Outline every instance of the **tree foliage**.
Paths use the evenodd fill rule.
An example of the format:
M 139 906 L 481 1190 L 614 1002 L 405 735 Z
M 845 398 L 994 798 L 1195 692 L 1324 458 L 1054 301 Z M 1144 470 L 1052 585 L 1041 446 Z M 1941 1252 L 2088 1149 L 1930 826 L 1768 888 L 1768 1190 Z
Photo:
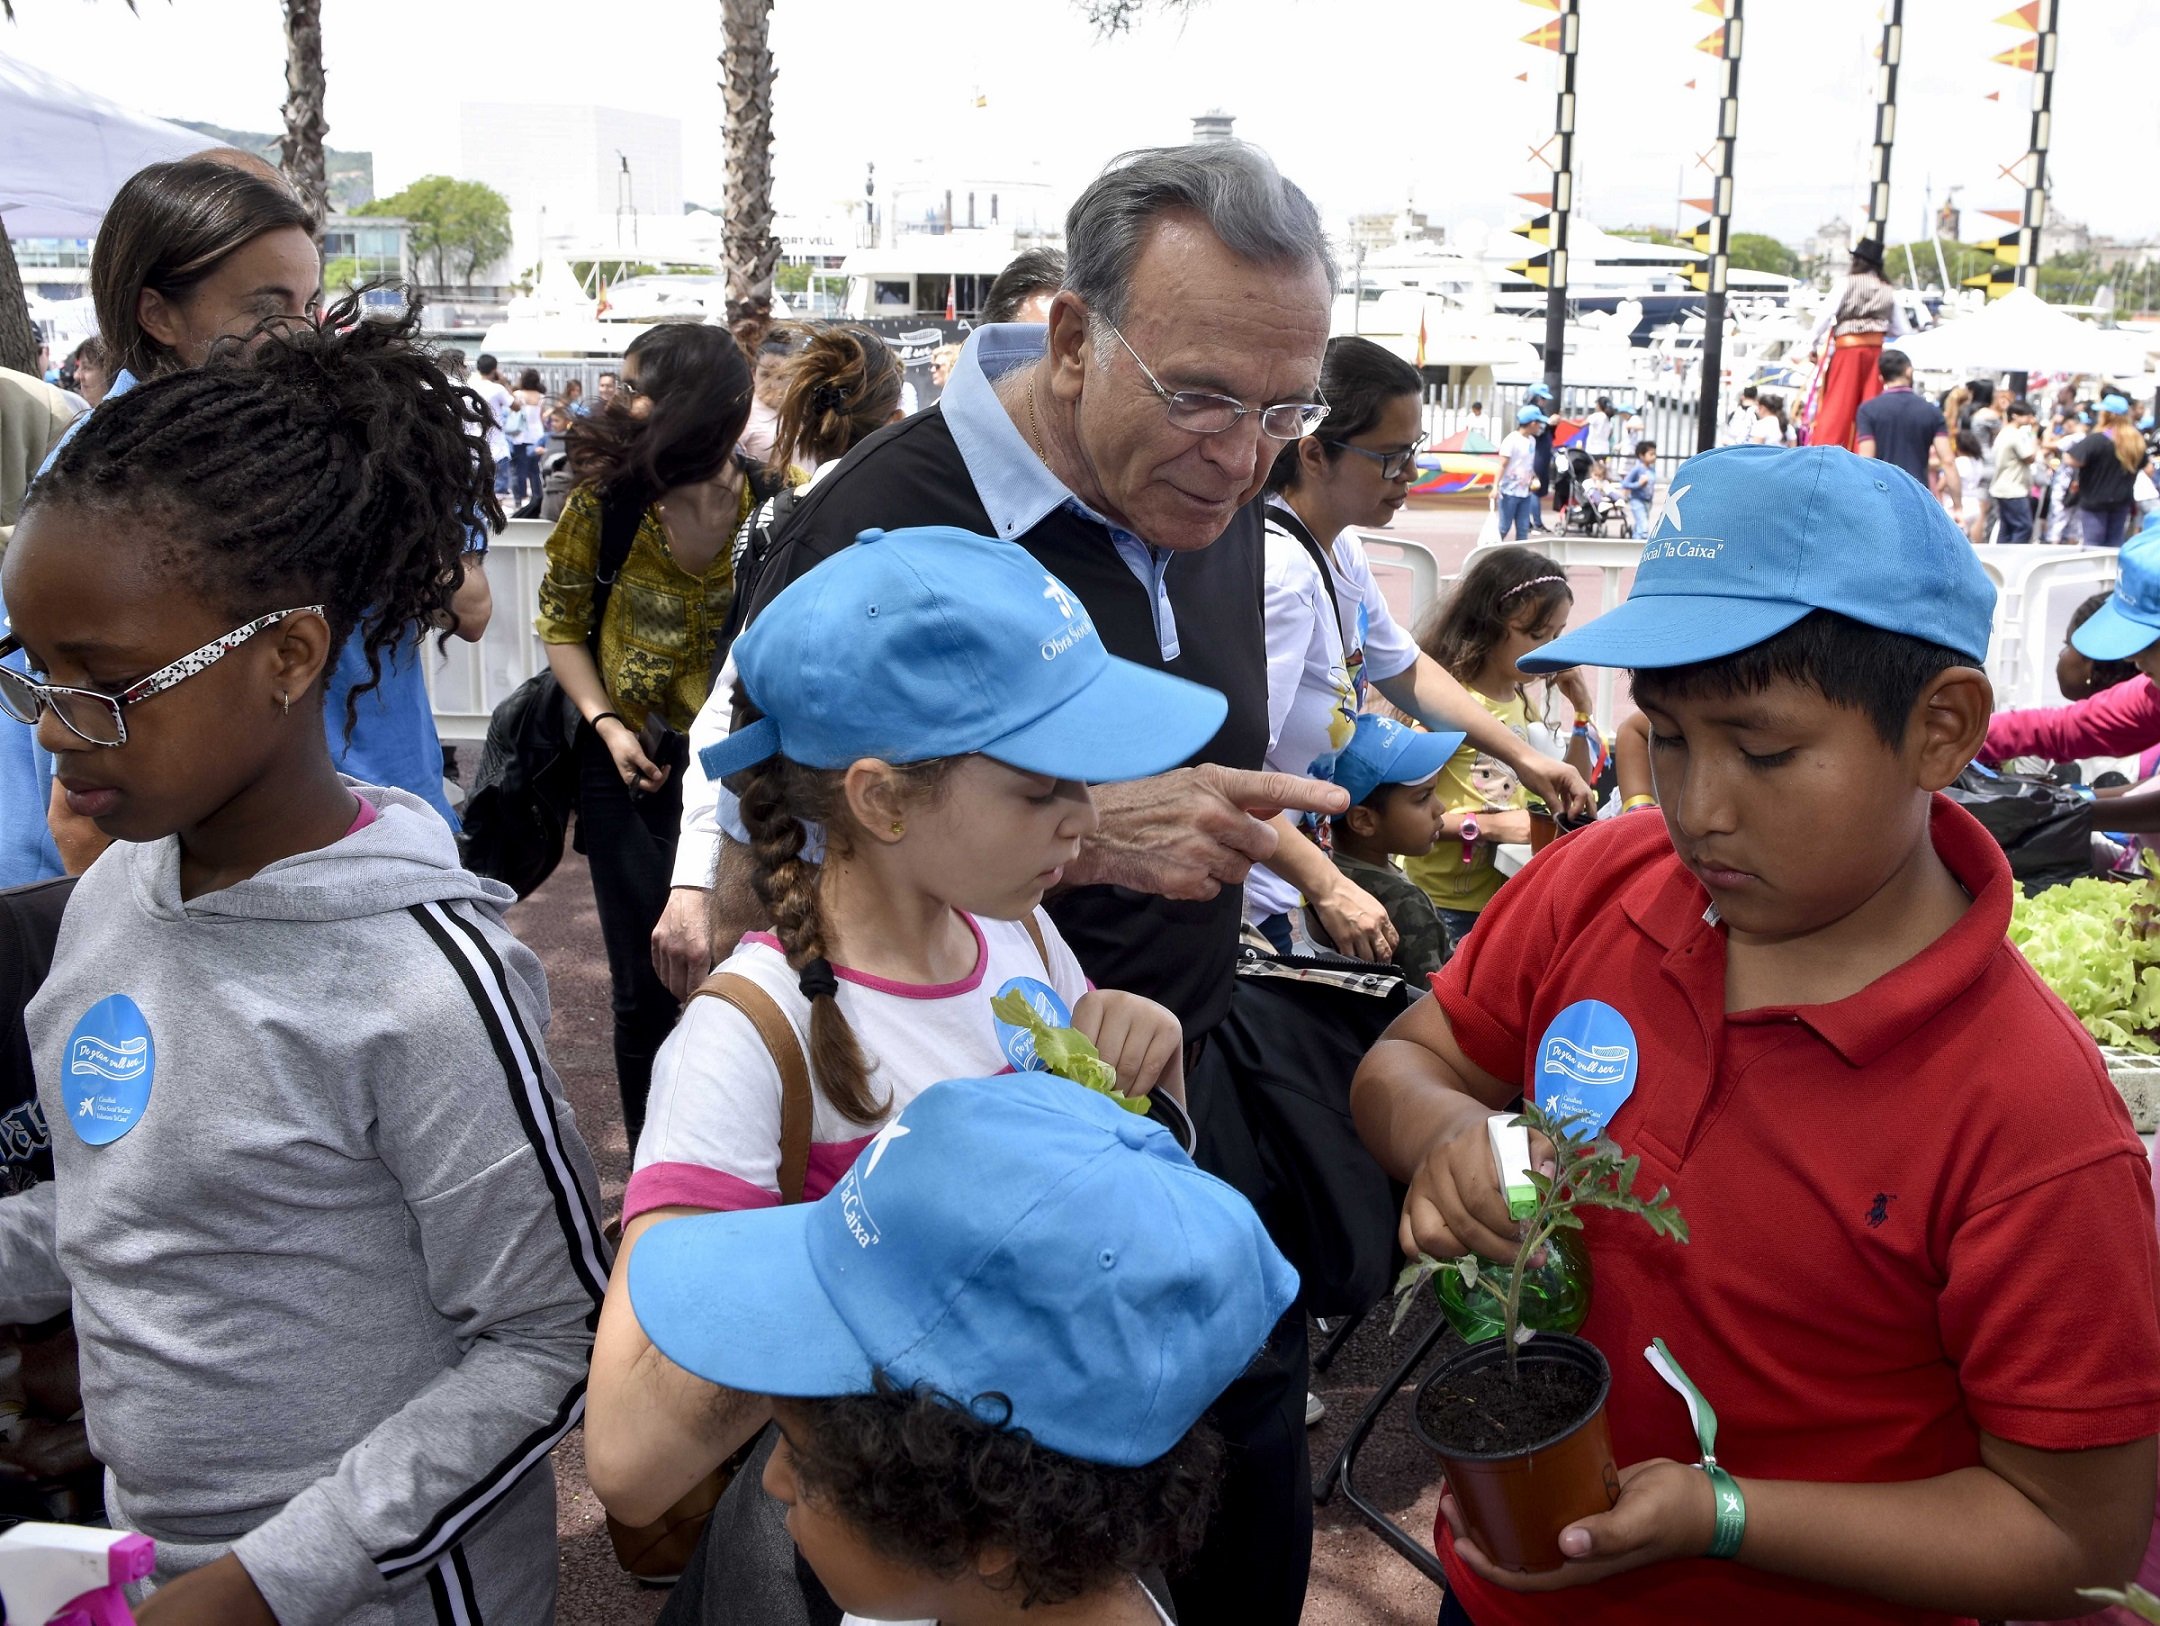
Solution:
M 1728 248 L 1729 263 L 1733 268 L 1796 277 L 1800 270 L 1800 255 L 1776 238 L 1764 234 L 1740 232 L 1730 236 Z
M 1197 7 L 1201 0 L 1075 0 L 1099 38 L 1108 38 L 1129 32 L 1151 11 L 1174 15 L 1185 15 Z
M 397 193 L 362 206 L 358 214 L 401 218 L 409 222 L 409 239 L 415 258 L 432 268 L 432 284 L 449 285 L 453 275 L 468 288 L 480 269 L 507 254 L 512 242 L 509 205 L 502 196 L 484 183 L 431 174 L 420 178 Z

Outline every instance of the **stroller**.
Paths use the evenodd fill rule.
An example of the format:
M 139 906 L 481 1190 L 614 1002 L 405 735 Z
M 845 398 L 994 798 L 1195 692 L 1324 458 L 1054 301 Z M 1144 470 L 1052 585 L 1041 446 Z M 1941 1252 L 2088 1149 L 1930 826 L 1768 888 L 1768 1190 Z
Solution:
M 1625 538 L 1631 534 L 1632 523 L 1617 485 L 1598 471 L 1600 463 L 1580 447 L 1565 448 L 1567 468 L 1560 528 L 1564 534 L 1592 537 Z

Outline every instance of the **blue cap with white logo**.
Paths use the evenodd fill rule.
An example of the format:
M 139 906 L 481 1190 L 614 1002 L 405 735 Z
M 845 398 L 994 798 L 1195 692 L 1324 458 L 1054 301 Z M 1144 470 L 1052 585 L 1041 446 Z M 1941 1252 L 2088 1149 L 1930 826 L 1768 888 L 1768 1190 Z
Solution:
M 2090 659 L 2106 661 L 2129 660 L 2160 639 L 2160 529 L 2147 529 L 2126 542 L 2117 554 L 2118 583 L 2110 598 L 2070 636 L 2073 647 Z
M 1154 1461 L 1175 1446 L 1254 1357 L 1296 1294 L 1299 1280 L 1242 1194 L 1196 1167 L 1166 1130 L 1086 1088 L 1049 1074 L 1023 1073 L 934 1084 L 887 1122 L 836 1187 L 815 1203 L 677 1218 L 652 1227 L 637 1242 L 627 1274 L 632 1306 L 647 1337 L 671 1361 L 706 1380 L 745 1392 L 807 1398 L 873 1393 L 878 1374 L 901 1388 L 925 1387 L 967 1406 L 992 1393 L 1010 1401 L 1010 1422 L 1054 1452 L 1126 1467 Z
M 1327 777 L 1348 794 L 1353 806 L 1362 802 L 1382 785 L 1419 785 L 1435 776 L 1462 745 L 1465 734 L 1422 732 L 1370 713 L 1359 715 L 1351 741 L 1336 755 Z
M 733 646 L 743 687 L 765 717 L 700 752 L 705 772 L 716 781 L 777 754 L 808 767 L 836 770 L 866 757 L 902 764 L 979 753 L 1026 772 L 1095 783 L 1141 778 L 1181 765 L 1217 733 L 1227 712 L 1226 698 L 1211 689 L 1109 654 L 1079 597 L 1018 546 L 947 526 L 869 532 L 782 591 Z
M 1893 465 L 1833 447 L 1784 448 L 1748 445 L 1719 448 L 1688 459 L 1673 476 L 1662 519 L 1643 549 L 1633 590 L 1625 603 L 1521 659 L 1524 671 L 1555 671 L 1579 665 L 1655 669 L 1721 658 L 1764 642 L 1818 610 L 1831 611 L 1870 626 L 1947 647 L 1980 664 L 1988 648 L 1996 593 L 1965 537 L 1923 485 Z

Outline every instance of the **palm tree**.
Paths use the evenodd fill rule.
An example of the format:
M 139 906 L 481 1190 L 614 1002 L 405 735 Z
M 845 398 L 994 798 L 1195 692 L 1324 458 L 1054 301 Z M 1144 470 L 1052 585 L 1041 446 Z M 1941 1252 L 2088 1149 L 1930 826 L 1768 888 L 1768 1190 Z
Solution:
M 773 0 L 723 0 L 722 89 L 726 104 L 724 233 L 727 315 L 731 328 L 746 321 L 764 322 L 771 316 L 774 275 L 781 247 L 773 232 L 771 148 L 774 69 L 768 34 Z
M 325 113 L 326 77 L 323 62 L 321 26 L 321 0 L 285 0 L 285 28 L 288 45 L 287 96 L 284 105 L 285 134 L 280 150 L 280 165 L 284 176 L 313 214 L 319 232 L 327 211 L 327 186 L 324 141 L 327 129 Z

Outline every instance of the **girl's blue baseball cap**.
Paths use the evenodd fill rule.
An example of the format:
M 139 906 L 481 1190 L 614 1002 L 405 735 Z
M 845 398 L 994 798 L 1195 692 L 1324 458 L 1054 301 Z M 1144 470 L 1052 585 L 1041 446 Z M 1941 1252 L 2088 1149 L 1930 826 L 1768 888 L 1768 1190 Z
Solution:
M 2147 529 L 2125 543 L 2117 554 L 2118 583 L 2111 597 L 2070 636 L 2073 647 L 2090 659 L 2105 661 L 2129 660 L 2160 639 L 2160 530 Z
M 1981 664 L 1989 643 L 1996 592 L 1967 540 L 1923 485 L 1896 466 L 1833 447 L 1785 448 L 1749 445 L 1718 448 L 1690 458 L 1674 473 L 1658 528 L 1645 544 L 1631 594 L 1622 605 L 1526 656 L 1518 663 L 1525 671 L 1550 672 L 1581 665 L 1651 670 L 1717 659 L 1764 642 L 1817 610 L 1829 610 L 1870 626 L 1947 647 Z
M 1226 698 L 1211 689 L 1109 654 L 1079 597 L 1019 546 L 947 526 L 864 532 L 857 544 L 818 565 L 780 593 L 733 646 L 743 687 L 765 717 L 700 752 L 706 773 L 716 781 L 777 754 L 809 767 L 835 770 L 867 757 L 902 764 L 977 753 L 1026 772 L 1096 784 L 1162 773 L 1185 762 L 1215 735 L 1228 712 Z
M 965 1406 L 995 1394 L 1010 1402 L 1009 1422 L 1054 1452 L 1125 1467 L 1154 1461 L 1176 1445 L 1255 1356 L 1296 1295 L 1299 1280 L 1242 1194 L 1194 1166 L 1169 1132 L 1080 1084 L 1032 1072 L 934 1084 L 885 1124 L 840 1182 L 816 1203 L 682 1217 L 653 1226 L 638 1239 L 627 1271 L 632 1307 L 649 1340 L 671 1361 L 705 1380 L 750 1393 L 809 1398 L 873 1393 L 878 1376 L 901 1388 L 926 1387 Z
M 2100 409 L 2104 412 L 2115 415 L 2127 415 L 2131 409 L 2127 399 L 2119 393 L 2109 393 L 2100 401 Z

